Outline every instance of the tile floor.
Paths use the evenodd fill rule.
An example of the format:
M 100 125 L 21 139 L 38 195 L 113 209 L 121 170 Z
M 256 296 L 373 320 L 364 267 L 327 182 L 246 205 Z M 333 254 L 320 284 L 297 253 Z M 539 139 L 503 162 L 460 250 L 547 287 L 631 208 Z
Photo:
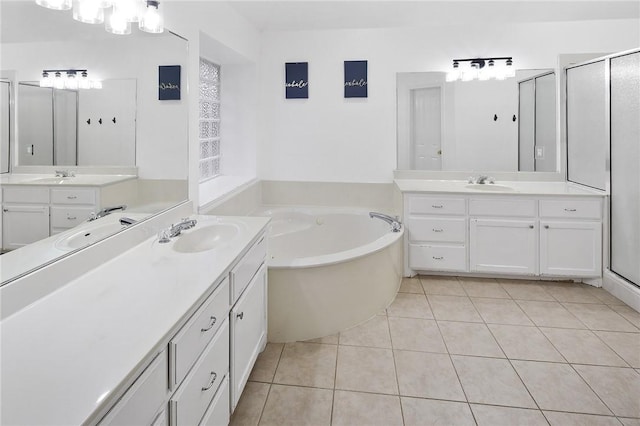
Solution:
M 385 312 L 356 327 L 336 335 L 310 341 L 285 344 L 269 344 L 258 359 L 232 420 L 231 425 L 492 425 L 594 425 L 640 426 L 640 314 L 603 290 L 585 285 L 566 283 L 423 276 L 404 280 L 395 301 Z

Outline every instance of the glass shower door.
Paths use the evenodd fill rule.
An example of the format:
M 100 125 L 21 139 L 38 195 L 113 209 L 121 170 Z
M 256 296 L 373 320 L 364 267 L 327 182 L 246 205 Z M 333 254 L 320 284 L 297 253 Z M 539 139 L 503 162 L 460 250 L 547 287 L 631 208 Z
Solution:
M 639 286 L 640 285 L 640 121 L 640 51 L 632 54 L 611 58 L 611 168 L 610 241 L 610 270 Z

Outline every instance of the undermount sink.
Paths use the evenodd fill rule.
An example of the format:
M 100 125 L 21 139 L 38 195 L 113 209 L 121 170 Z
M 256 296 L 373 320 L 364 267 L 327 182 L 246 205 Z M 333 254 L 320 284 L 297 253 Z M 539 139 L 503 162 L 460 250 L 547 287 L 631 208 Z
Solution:
M 49 184 L 60 184 L 68 182 L 70 182 L 73 177 L 49 177 L 47 178 L 42 178 L 36 179 L 30 182 L 33 182 Z
M 188 231 L 183 231 L 180 236 L 176 237 L 175 243 L 172 245 L 173 250 L 182 253 L 194 253 L 211 250 L 234 239 L 239 233 L 239 226 L 235 224 L 225 223 L 219 223 L 215 224 L 198 226 Z
M 514 188 L 508 186 L 497 184 L 470 184 L 466 185 L 467 190 L 468 189 L 483 191 L 505 192 L 514 191 Z
M 89 245 L 102 239 L 126 227 L 118 222 L 109 222 L 96 225 L 83 227 L 79 230 L 63 237 L 59 238 L 54 244 L 56 248 L 67 251 L 74 250 Z

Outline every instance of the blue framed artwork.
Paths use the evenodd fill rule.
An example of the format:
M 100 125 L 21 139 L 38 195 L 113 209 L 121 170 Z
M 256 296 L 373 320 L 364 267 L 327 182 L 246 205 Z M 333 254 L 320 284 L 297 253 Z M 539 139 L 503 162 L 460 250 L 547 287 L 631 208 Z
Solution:
M 367 60 L 362 60 L 360 61 L 344 61 L 344 98 L 367 98 L 368 94 L 367 69 Z
M 159 91 L 158 100 L 181 100 L 180 94 L 181 68 L 180 64 L 170 66 L 159 66 Z
M 308 98 L 308 88 L 309 84 L 308 77 L 308 62 L 297 62 L 295 63 L 285 63 L 285 95 L 286 99 L 304 99 Z

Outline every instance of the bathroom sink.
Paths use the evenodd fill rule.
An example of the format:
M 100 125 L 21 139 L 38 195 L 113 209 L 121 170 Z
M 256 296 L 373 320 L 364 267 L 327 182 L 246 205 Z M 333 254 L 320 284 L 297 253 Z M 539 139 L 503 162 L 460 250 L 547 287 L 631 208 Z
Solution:
M 497 184 L 469 184 L 465 186 L 468 189 L 483 191 L 494 192 L 507 192 L 514 191 L 514 188 L 508 186 Z
M 68 251 L 77 249 L 88 245 L 98 241 L 126 227 L 118 222 L 108 222 L 94 225 L 81 226 L 81 229 L 59 238 L 54 244 L 55 247 L 61 250 Z
M 215 248 L 234 239 L 239 233 L 240 228 L 237 224 L 223 223 L 214 224 L 201 226 L 197 225 L 192 229 L 187 231 L 183 231 L 181 235 L 177 237 L 172 247 L 174 251 L 182 253 L 195 253 L 210 250 Z
M 30 181 L 35 183 L 52 184 L 60 184 L 68 182 L 70 182 L 73 177 L 50 177 L 46 178 L 40 178 Z

